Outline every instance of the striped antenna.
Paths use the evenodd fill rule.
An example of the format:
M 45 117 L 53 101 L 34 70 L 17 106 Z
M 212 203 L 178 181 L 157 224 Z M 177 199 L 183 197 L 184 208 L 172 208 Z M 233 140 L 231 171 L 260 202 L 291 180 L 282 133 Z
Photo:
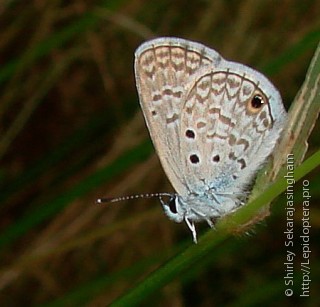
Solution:
M 164 196 L 170 197 L 174 196 L 174 194 L 166 193 L 150 193 L 148 194 L 140 194 L 128 196 L 119 197 L 101 198 L 96 200 L 96 203 L 99 204 L 111 202 L 116 202 L 123 201 L 132 200 L 140 198 L 152 198 L 156 197 L 160 199 L 161 201 L 161 197 Z

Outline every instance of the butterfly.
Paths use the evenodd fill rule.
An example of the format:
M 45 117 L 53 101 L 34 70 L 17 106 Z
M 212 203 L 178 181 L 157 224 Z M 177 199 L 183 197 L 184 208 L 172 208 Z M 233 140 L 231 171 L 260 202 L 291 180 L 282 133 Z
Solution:
M 215 51 L 199 43 L 179 38 L 163 37 L 144 42 L 135 52 L 135 78 L 141 106 L 150 135 L 163 168 L 176 193 L 159 193 L 146 195 L 159 197 L 165 213 L 170 219 L 176 222 L 185 221 L 192 233 L 194 242 L 197 242 L 195 222 L 206 221 L 211 228 L 216 219 L 231 213 L 244 204 L 258 170 L 262 167 L 272 152 L 286 121 L 286 114 L 279 92 L 265 76 L 253 69 L 242 64 L 225 60 Z M 169 196 L 168 202 L 164 200 L 163 196 Z

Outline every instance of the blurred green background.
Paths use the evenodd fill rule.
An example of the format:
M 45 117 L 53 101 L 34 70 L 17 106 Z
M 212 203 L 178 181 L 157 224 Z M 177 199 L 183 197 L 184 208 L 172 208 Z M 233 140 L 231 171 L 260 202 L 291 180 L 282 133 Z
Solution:
M 133 0 L 75 1 L 44 0 L 24 1 L 7 0 L 0 3 L 0 61 L 0 159 L 0 228 L 1 267 L 0 272 L 0 306 L 106 306 L 186 247 L 193 244 L 187 226 L 173 223 L 165 217 L 158 200 L 148 199 L 96 206 L 95 201 L 98 197 L 172 191 L 154 152 L 139 107 L 133 73 L 134 50 L 144 41 L 155 36 L 176 36 L 198 41 L 215 49 L 226 58 L 247 64 L 264 72 L 280 90 L 287 110 L 303 82 L 311 58 L 320 39 L 320 1 L 313 0 L 261 1 L 246 0 L 160 1 Z M 285 227 L 284 196 L 273 203 L 271 216 L 247 235 L 232 237 L 222 242 L 213 254 L 205 257 L 155 293 L 150 293 L 143 298 L 145 306 L 229 306 L 249 306 L 277 304 L 283 306 L 320 306 L 319 277 L 320 177 L 318 171 L 308 175 L 311 197 L 311 293 L 309 298 L 298 298 L 301 291 L 301 203 L 302 195 L 300 182 L 295 187 L 295 280 L 293 297 L 287 298 L 284 293 L 285 259 L 284 233 Z M 319 148 L 319 127 L 317 123 L 309 141 L 308 157 Z M 199 225 L 199 234 L 207 231 L 207 225 Z

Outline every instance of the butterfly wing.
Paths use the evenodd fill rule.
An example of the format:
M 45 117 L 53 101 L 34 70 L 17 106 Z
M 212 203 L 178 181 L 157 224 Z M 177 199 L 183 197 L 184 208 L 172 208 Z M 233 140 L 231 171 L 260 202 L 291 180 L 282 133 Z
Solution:
M 263 75 L 246 66 L 236 63 L 226 61 L 222 59 L 218 67 L 204 71 L 201 76 L 196 76 L 188 93 L 183 107 L 180 131 L 181 139 L 180 154 L 182 158 L 184 177 L 188 188 L 200 195 L 209 191 L 218 194 L 240 194 L 251 181 L 256 172 L 272 151 L 283 127 L 286 117 L 279 93 Z
M 194 76 L 198 75 L 200 70 L 206 67 L 213 67 L 217 66 L 221 58 L 219 54 L 203 45 L 176 38 L 161 38 L 149 41 L 141 45 L 137 50 L 135 54 L 135 73 L 137 88 L 142 109 L 151 137 L 163 167 L 170 181 L 178 194 L 184 195 L 187 193 L 184 172 L 181 166 L 181 159 L 180 155 L 182 151 L 180 142 L 181 116 L 182 109 L 185 103 L 186 96 L 193 84 L 190 83 Z

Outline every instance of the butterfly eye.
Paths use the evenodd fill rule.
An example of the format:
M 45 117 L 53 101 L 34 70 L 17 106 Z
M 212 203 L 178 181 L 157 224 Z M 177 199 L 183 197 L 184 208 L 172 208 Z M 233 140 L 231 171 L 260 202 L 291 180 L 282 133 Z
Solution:
M 176 203 L 175 201 L 175 197 L 173 197 L 169 200 L 168 205 L 169 207 L 171 212 L 173 213 L 177 213 Z
M 263 106 L 266 102 L 266 100 L 263 95 L 257 94 L 256 94 L 252 96 L 252 97 L 249 101 L 247 106 L 247 110 L 251 113 L 257 113 Z

